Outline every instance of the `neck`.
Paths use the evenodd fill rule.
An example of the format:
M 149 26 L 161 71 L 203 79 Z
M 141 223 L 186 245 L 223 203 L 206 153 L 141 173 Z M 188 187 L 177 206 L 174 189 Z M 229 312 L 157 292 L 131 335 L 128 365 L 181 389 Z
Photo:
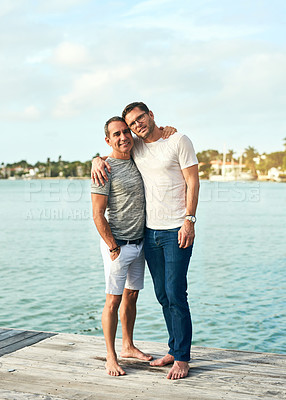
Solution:
M 131 156 L 130 153 L 131 152 L 124 153 L 120 153 L 113 150 L 110 154 L 109 156 L 112 158 L 118 159 L 129 160 Z
M 161 130 L 155 125 L 153 132 L 147 137 L 149 138 L 144 139 L 145 144 L 146 143 L 149 143 L 154 142 L 158 140 L 162 137 L 162 130 Z

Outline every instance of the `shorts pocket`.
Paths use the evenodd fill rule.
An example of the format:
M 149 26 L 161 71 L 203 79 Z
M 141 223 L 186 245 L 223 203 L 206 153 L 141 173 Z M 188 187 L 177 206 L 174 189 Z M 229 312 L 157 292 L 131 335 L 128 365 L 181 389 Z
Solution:
M 112 265 L 114 263 L 121 258 L 123 250 L 122 246 L 121 248 L 120 246 L 120 252 L 116 259 L 112 260 L 111 261 Z

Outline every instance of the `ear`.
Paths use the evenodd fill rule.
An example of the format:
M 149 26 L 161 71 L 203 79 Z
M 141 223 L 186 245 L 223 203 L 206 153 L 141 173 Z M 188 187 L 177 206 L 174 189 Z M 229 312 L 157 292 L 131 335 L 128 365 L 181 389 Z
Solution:
M 149 111 L 149 115 L 154 121 L 154 115 L 152 111 L 150 109 Z
M 106 143 L 110 146 L 111 146 L 110 142 L 110 138 L 106 136 L 105 139 Z

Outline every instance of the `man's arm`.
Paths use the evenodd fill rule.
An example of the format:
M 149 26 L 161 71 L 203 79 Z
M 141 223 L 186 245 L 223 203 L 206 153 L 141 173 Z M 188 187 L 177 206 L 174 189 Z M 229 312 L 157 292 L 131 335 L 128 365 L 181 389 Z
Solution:
M 98 156 L 92 160 L 91 176 L 92 182 L 98 185 L 98 187 L 100 182 L 103 186 L 104 186 L 108 179 L 105 168 L 110 172 L 111 172 L 111 168 L 108 162 L 106 162 L 107 156 L 101 157 Z M 177 129 L 173 127 L 167 126 L 165 128 L 161 127 L 160 128 L 162 131 L 162 138 L 165 139 L 169 138 L 172 135 L 176 132 L 177 132 Z
M 108 179 L 105 168 L 106 167 L 109 172 L 111 172 L 111 168 L 109 164 L 106 160 L 108 156 L 100 157 L 99 156 L 92 159 L 91 178 L 93 183 L 95 183 L 98 187 L 101 184 L 103 187 L 105 184 L 105 180 L 107 183 Z
M 92 199 L 93 219 L 99 233 L 108 246 L 110 250 L 114 249 L 118 247 L 116 242 L 114 238 L 107 220 L 104 215 L 107 205 L 108 196 L 99 194 L 91 193 Z M 117 258 L 120 252 L 120 248 L 115 252 L 111 252 L 110 255 L 111 259 L 114 260 Z
M 191 215 L 195 216 L 198 201 L 199 187 L 198 165 L 194 165 L 192 166 L 181 170 L 183 174 L 187 187 L 186 204 L 186 215 Z M 178 233 L 178 242 L 180 248 L 186 248 L 192 245 L 195 236 L 194 223 L 185 219 L 184 223 Z

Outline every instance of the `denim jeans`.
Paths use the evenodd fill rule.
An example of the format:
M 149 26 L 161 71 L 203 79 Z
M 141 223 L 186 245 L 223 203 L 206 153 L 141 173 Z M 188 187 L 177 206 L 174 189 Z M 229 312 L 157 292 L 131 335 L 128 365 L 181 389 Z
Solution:
M 163 313 L 169 334 L 169 354 L 173 355 L 176 361 L 189 361 L 192 335 L 192 328 L 191 317 L 187 297 L 187 273 L 193 245 L 185 249 L 180 249 L 178 243 L 178 232 L 180 228 L 165 230 L 155 230 L 146 228 L 144 246 L 145 256 L 153 281 L 156 296 L 163 309 Z

